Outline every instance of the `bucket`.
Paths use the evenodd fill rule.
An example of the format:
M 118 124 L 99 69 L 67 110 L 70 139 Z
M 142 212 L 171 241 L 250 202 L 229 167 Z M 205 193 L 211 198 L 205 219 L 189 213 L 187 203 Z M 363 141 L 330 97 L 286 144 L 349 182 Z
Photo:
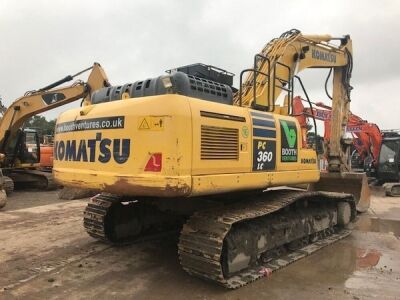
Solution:
M 320 181 L 310 185 L 310 190 L 320 191 L 339 192 L 345 193 L 353 195 L 355 199 L 358 212 L 366 212 L 370 206 L 370 192 L 368 184 L 368 179 L 365 173 L 348 172 L 338 173 L 321 173 Z

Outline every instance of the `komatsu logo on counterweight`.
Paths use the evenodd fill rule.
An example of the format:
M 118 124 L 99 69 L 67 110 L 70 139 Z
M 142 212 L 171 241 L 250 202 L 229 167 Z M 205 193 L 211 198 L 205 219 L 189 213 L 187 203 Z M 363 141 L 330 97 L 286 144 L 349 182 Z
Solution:
M 102 133 L 97 133 L 95 139 L 67 140 L 56 141 L 54 147 L 54 159 L 60 161 L 96 162 L 105 163 L 109 162 L 112 158 L 116 163 L 121 164 L 125 163 L 128 159 L 130 154 L 130 149 L 131 139 L 116 139 L 102 138 Z

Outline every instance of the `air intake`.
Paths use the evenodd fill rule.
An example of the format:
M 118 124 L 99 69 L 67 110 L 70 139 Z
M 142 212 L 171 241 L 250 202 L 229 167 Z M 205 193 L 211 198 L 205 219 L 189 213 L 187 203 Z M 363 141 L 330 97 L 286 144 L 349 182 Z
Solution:
M 238 129 L 212 126 L 201 125 L 201 160 L 238 160 L 239 156 L 239 133 Z

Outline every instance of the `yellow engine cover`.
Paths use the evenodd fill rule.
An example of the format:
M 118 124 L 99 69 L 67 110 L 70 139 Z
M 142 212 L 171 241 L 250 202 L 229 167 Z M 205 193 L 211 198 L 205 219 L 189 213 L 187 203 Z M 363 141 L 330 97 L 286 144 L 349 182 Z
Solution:
M 93 105 L 67 111 L 59 116 L 56 127 L 53 170 L 56 180 L 67 186 L 101 189 L 107 192 L 124 195 L 174 197 L 205 195 L 286 185 L 316 182 L 320 179 L 315 151 L 301 148 L 300 127 L 295 118 L 281 115 L 262 112 L 247 108 L 217 103 L 174 94 L 165 95 L 121 100 Z

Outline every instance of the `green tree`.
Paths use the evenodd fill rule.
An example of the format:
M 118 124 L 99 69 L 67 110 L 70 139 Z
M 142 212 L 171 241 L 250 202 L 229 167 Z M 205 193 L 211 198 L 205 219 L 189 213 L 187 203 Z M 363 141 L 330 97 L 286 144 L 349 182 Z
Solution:
M 41 140 L 43 135 L 49 135 L 54 136 L 54 132 L 56 120 L 55 119 L 48 121 L 45 117 L 36 115 L 32 117 L 26 122 L 25 128 L 28 128 L 35 129 L 38 133 Z

